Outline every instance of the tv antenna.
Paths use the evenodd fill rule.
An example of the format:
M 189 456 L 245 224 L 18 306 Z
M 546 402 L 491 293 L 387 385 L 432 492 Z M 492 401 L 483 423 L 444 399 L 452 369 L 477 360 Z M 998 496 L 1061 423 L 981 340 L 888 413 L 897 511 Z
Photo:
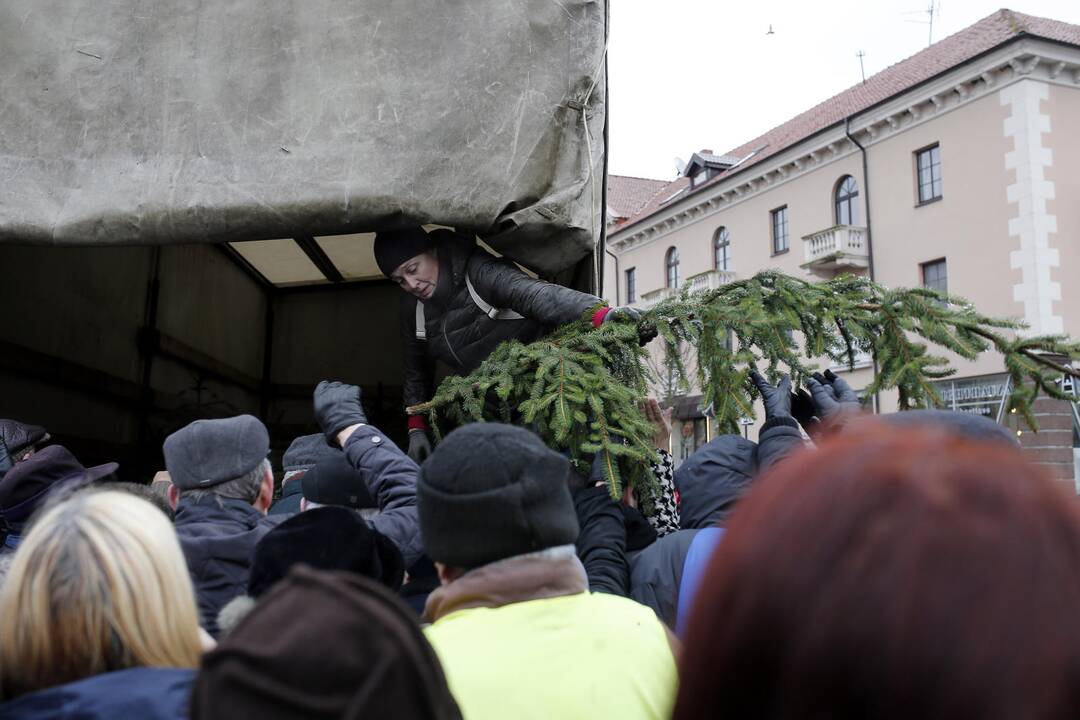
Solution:
M 859 60 L 862 79 L 862 82 L 865 83 L 866 81 L 863 59 L 866 55 L 865 52 L 860 49 L 856 54 Z
M 902 14 L 910 15 L 915 14 L 923 14 L 927 15 L 928 20 L 914 20 L 910 19 L 905 21 L 920 24 L 928 24 L 928 46 L 933 43 L 933 28 L 935 16 L 940 20 L 940 15 L 942 3 L 941 0 L 931 0 L 929 5 L 925 10 L 911 11 Z

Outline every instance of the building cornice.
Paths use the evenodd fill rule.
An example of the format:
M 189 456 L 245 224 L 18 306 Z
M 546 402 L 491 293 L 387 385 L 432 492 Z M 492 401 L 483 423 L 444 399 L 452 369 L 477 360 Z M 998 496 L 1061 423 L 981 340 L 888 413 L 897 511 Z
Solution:
M 953 69 L 890 100 L 851 116 L 849 132 L 865 146 L 870 146 L 963 107 L 1024 78 L 1035 78 L 1047 83 L 1073 87 L 1080 85 L 1080 49 L 1031 36 L 1002 46 Z M 837 123 L 793 145 L 774 156 L 702 191 L 672 203 L 650 217 L 623 230 L 616 230 L 608 236 L 608 246 L 617 254 L 651 243 L 689 225 L 694 224 L 765 192 L 857 152 L 855 145 L 847 138 L 843 124 Z

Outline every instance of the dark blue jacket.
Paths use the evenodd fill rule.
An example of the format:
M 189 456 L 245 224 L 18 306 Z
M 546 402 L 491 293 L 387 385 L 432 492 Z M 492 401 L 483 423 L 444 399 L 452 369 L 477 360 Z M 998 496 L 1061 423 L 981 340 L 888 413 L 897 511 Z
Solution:
M 805 445 L 796 420 L 786 418 L 778 418 L 767 422 L 760 431 L 758 444 L 737 435 L 721 435 L 695 452 L 676 469 L 673 480 L 681 498 L 680 519 L 682 528 L 698 528 L 707 527 L 725 519 L 737 502 L 748 489 L 754 478 L 788 455 Z
M 141 720 L 170 720 L 187 718 L 190 690 L 197 671 L 188 669 L 134 668 L 99 675 L 25 695 L 0 705 L 0 719 L 51 720 L 73 719 L 84 720 L 137 718 Z
M 282 487 L 282 493 L 280 498 L 269 508 L 268 515 L 281 515 L 279 514 L 291 515 L 300 512 L 301 501 L 303 498 L 303 490 L 300 476 L 292 477 Z
M 410 567 L 422 557 L 424 552 L 419 530 L 419 522 L 416 504 L 416 486 L 420 468 L 376 427 L 364 425 L 355 430 L 347 440 L 343 449 L 348 460 L 361 476 L 372 497 L 376 500 L 380 512 L 369 520 L 373 528 L 396 543 L 406 567 Z
M 208 496 L 196 502 L 181 497 L 174 524 L 195 588 L 197 602 L 204 629 L 216 638 L 219 632 L 217 617 L 221 609 L 234 598 L 246 593 L 252 551 L 256 543 L 273 527 L 288 517 L 288 515 L 265 516 L 249 503 L 239 500 Z

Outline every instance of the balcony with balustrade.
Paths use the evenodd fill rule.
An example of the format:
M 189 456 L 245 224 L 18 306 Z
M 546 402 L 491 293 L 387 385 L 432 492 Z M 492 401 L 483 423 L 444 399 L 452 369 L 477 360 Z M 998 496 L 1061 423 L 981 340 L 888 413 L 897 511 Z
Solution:
M 736 278 L 735 272 L 731 270 L 719 270 L 715 269 L 689 277 L 686 281 L 686 286 L 693 292 L 716 289 L 725 284 L 733 282 Z
M 645 293 L 643 293 L 635 306 L 643 310 L 649 309 L 659 303 L 677 294 L 679 290 L 665 287 Z
M 690 277 L 683 282 L 683 287 L 688 288 L 690 292 L 696 292 L 715 289 L 725 284 L 732 282 L 738 278 L 733 270 L 710 270 Z M 678 295 L 682 289 L 675 289 L 664 287 L 642 294 L 635 306 L 644 309 L 649 309 L 662 301 Z
M 845 225 L 837 225 L 803 237 L 805 260 L 801 267 L 815 273 L 829 277 L 841 272 L 855 272 L 869 267 L 869 248 L 864 227 Z

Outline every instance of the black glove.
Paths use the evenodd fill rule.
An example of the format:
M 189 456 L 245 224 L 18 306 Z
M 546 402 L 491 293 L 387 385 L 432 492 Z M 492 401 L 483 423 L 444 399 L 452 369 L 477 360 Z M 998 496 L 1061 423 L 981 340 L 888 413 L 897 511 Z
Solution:
M 820 423 L 817 413 L 817 409 L 809 392 L 804 388 L 800 388 L 791 394 L 791 402 L 792 414 L 797 421 L 809 434 L 813 435 L 814 431 Z
M 338 433 L 349 426 L 356 424 L 366 424 L 367 420 L 360 401 L 361 392 L 359 387 L 339 382 L 322 381 L 316 386 L 313 397 L 315 418 L 326 436 L 328 444 L 336 447 Z
M 806 384 L 817 410 L 816 414 L 823 420 L 842 412 L 861 409 L 861 403 L 857 395 L 846 381 L 827 370 L 824 375 L 815 372 L 812 377 L 807 379 Z
M 431 454 L 432 448 L 426 432 L 422 429 L 411 429 L 408 434 L 408 447 L 407 454 L 412 460 L 418 464 L 422 464 L 427 457 Z
M 784 375 L 776 386 L 771 385 L 756 370 L 752 370 L 748 376 L 761 394 L 765 410 L 766 421 L 778 417 L 792 417 L 791 386 L 790 376 Z

